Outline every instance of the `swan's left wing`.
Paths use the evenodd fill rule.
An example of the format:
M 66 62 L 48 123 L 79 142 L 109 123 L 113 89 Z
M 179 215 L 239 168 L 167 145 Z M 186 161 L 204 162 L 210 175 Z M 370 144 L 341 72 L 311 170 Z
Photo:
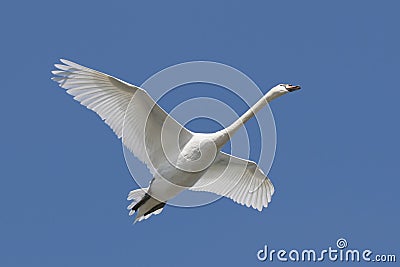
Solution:
M 220 151 L 215 161 L 195 185 L 188 189 L 195 191 L 205 191 L 210 192 L 227 197 L 242 205 L 250 206 L 261 211 L 263 207 L 267 207 L 274 192 L 274 187 L 269 179 L 257 165 L 255 162 L 246 160 L 233 156 L 227 154 Z
M 56 64 L 55 66 L 58 70 L 52 72 L 56 77 L 51 78 L 54 80 L 72 96 L 83 105 L 97 113 L 111 128 L 129 150 L 140 160 L 145 163 L 153 174 L 160 163 L 166 160 L 162 150 L 164 149 L 171 151 L 179 149 L 179 142 L 185 142 L 191 138 L 192 133 L 181 125 L 171 117 L 148 95 L 146 91 L 138 87 L 106 74 L 80 65 L 70 61 L 61 59 L 62 64 Z M 175 142 L 171 141 L 164 146 L 161 145 L 162 139 L 171 140 L 175 140 L 179 134 L 180 139 Z

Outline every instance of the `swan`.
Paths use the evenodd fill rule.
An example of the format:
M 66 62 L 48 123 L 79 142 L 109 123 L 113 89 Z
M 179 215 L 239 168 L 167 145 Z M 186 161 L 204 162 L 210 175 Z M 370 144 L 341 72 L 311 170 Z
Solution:
M 288 84 L 280 84 L 274 87 L 247 111 L 228 127 L 214 133 L 195 133 L 185 128 L 170 116 L 159 106 L 154 101 L 145 90 L 114 77 L 61 58 L 61 64 L 55 64 L 56 70 L 52 70 L 52 79 L 83 105 L 97 113 L 122 141 L 125 146 L 141 161 L 146 164 L 153 177 L 147 188 L 140 188 L 129 192 L 127 200 L 132 201 L 128 207 L 129 215 L 137 214 L 134 223 L 160 213 L 168 201 L 184 190 L 202 191 L 211 192 L 229 198 L 238 203 L 259 210 L 267 207 L 274 192 L 274 188 L 270 180 L 263 172 L 255 162 L 233 156 L 221 151 L 222 147 L 229 141 L 231 136 L 261 109 L 271 101 L 287 93 L 299 90 L 301 86 Z

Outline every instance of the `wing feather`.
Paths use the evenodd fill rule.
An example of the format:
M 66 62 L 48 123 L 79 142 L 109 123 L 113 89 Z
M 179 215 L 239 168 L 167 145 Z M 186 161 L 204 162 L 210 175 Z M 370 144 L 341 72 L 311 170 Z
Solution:
M 268 205 L 274 192 L 274 188 L 271 182 L 257 165 L 255 162 L 249 161 L 232 156 L 222 152 L 220 152 L 213 164 L 194 186 L 188 189 L 195 191 L 205 191 L 210 192 L 227 197 L 240 204 L 255 208 L 260 211 Z
M 145 90 L 114 77 L 67 60 L 61 59 L 62 64 L 55 64 L 56 70 L 51 72 L 56 76 L 52 78 L 55 81 L 79 102 L 83 105 L 97 113 L 122 141 L 125 146 L 140 160 L 145 163 L 152 173 L 162 161 L 163 155 L 157 152 L 162 151 L 161 140 L 161 130 L 171 137 L 173 137 L 180 132 L 180 142 L 186 142 L 192 137 L 192 133 L 182 126 L 168 115 L 162 108 L 158 106 Z

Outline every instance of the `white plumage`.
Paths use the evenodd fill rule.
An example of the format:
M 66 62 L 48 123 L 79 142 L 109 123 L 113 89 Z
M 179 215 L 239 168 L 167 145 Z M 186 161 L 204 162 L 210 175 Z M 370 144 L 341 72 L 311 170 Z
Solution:
M 274 188 L 271 182 L 262 171 L 254 162 L 232 156 L 219 151 L 223 146 L 238 129 L 259 110 L 271 100 L 288 92 L 300 89 L 300 87 L 287 84 L 282 84 L 273 88 L 248 111 L 230 126 L 216 133 L 202 134 L 192 132 L 185 128 L 171 117 L 149 96 L 145 90 L 108 75 L 77 64 L 67 60 L 61 60 L 62 64 L 55 64 L 56 70 L 51 72 L 57 77 L 51 78 L 56 82 L 78 101 L 83 105 L 97 113 L 122 141 L 127 148 L 140 160 L 145 163 L 154 177 L 148 188 L 134 190 L 129 193 L 128 199 L 133 201 L 128 207 L 131 216 L 137 210 L 136 222 L 145 219 L 152 215 L 160 213 L 167 201 L 186 189 L 197 191 L 207 191 L 227 197 L 240 204 L 260 210 L 268 205 L 274 192 Z

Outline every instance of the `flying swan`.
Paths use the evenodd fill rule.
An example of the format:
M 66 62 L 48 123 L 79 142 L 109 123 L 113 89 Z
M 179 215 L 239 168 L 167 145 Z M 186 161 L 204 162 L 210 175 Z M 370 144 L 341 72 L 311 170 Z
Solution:
M 57 69 L 51 72 L 55 75 L 52 79 L 83 105 L 97 113 L 122 141 L 125 146 L 141 161 L 144 162 L 154 177 L 147 188 L 137 189 L 130 192 L 127 199 L 132 201 L 128 207 L 130 215 L 137 213 L 135 221 L 140 221 L 161 212 L 167 201 L 177 195 L 185 189 L 210 192 L 227 197 L 240 204 L 260 210 L 268 206 L 275 189 L 270 180 L 254 162 L 239 158 L 220 151 L 234 133 L 257 112 L 274 99 L 287 93 L 300 89 L 299 85 L 281 84 L 274 87 L 268 92 L 253 106 L 238 119 L 226 128 L 214 133 L 199 133 L 191 132 L 176 121 L 159 106 L 155 102 L 143 89 L 106 74 L 77 64 L 67 60 L 61 59 L 62 64 L 54 64 Z

